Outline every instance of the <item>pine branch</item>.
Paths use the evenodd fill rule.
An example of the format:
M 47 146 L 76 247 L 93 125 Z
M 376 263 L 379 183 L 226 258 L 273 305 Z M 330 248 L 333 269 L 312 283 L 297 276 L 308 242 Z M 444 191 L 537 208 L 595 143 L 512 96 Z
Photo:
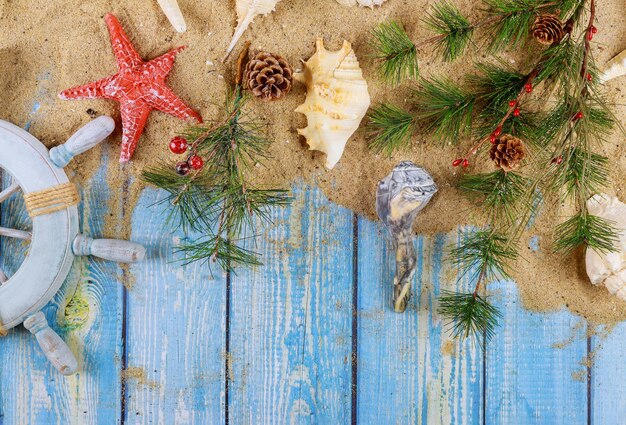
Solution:
M 416 120 L 413 114 L 393 104 L 386 103 L 372 108 L 368 117 L 369 121 L 367 128 L 369 135 L 368 147 L 376 153 L 384 153 L 389 155 L 396 150 L 407 148 L 409 146 L 411 138 L 416 128 Z
M 243 266 L 247 267 L 261 265 L 258 254 L 254 252 L 241 247 L 235 241 L 222 237 L 213 235 L 209 235 L 192 242 L 183 242 L 180 246 L 175 249 L 175 254 L 182 254 L 181 264 L 188 265 L 195 262 L 205 263 L 209 265 L 213 262 L 216 262 L 222 270 L 235 271 L 236 267 Z
M 432 133 L 435 138 L 443 142 L 457 144 L 462 137 L 471 135 L 472 119 L 477 96 L 464 90 L 447 80 L 437 79 L 428 80 L 424 79 L 415 93 L 415 107 L 417 111 L 416 118 L 423 122 L 425 130 Z
M 438 312 L 441 316 L 447 319 L 452 327 L 452 333 L 454 338 L 465 338 L 470 337 L 476 340 L 482 340 L 483 344 L 489 341 L 495 334 L 495 330 L 502 315 L 499 310 L 488 301 L 486 297 L 470 293 L 457 293 L 449 291 L 443 291 L 438 300 L 439 302 Z
M 417 56 L 417 48 L 405 31 L 403 27 L 394 21 L 386 23 L 381 23 L 373 32 L 372 48 L 377 52 L 372 57 L 381 61 L 380 68 L 380 72 L 383 79 L 390 84 L 396 85 L 407 79 L 412 79 L 417 78 L 419 70 Z
M 489 34 L 489 40 L 488 49 L 493 53 L 506 49 L 514 49 L 524 44 L 528 39 L 528 35 L 539 10 L 544 9 L 542 12 L 546 12 L 555 6 L 555 2 L 547 2 L 544 0 L 484 0 L 489 9 L 489 14 L 499 18 L 494 23 Z
M 516 99 L 527 83 L 529 75 L 520 73 L 509 66 L 503 63 L 499 65 L 482 63 L 477 65 L 478 73 L 469 76 L 468 81 L 472 86 L 474 91 L 479 99 L 491 108 L 499 110 L 507 110 L 509 101 Z
M 451 250 L 450 255 L 452 261 L 460 270 L 459 277 L 469 276 L 471 280 L 477 281 L 477 287 L 483 280 L 488 281 L 499 279 L 505 279 L 510 277 L 508 270 L 508 263 L 513 260 L 517 259 L 518 255 L 517 251 L 511 246 L 509 238 L 504 234 L 492 229 L 481 229 L 479 230 L 463 232 L 459 245 Z
M 615 227 L 615 223 L 600 217 L 589 214 L 585 211 L 581 211 L 565 222 L 558 225 L 555 232 L 556 236 L 554 243 L 554 251 L 569 252 L 579 247 L 584 245 L 600 252 L 611 252 L 615 250 L 619 232 Z
M 432 8 L 432 12 L 428 14 L 425 22 L 429 29 L 440 36 L 433 39 L 434 49 L 440 52 L 442 58 L 446 61 L 453 61 L 458 57 L 463 54 L 472 37 L 475 28 L 461 13 L 455 5 L 446 1 L 435 4 Z
M 257 218 L 261 225 L 270 221 L 269 211 L 273 207 L 285 206 L 290 200 L 286 191 L 275 189 L 257 189 L 248 182 L 247 174 L 259 161 L 266 157 L 270 142 L 260 134 L 263 124 L 247 116 L 243 109 L 247 98 L 243 96 L 240 89 L 236 88 L 227 98 L 224 110 L 226 118 L 209 126 L 198 126 L 187 129 L 182 136 L 189 142 L 189 161 L 198 155 L 205 159 L 203 169 L 188 173 L 189 167 L 183 169 L 182 175 L 177 174 L 171 167 L 164 164 L 143 173 L 143 180 L 168 192 L 168 196 L 162 201 L 169 203 L 171 220 L 179 223 L 187 237 L 192 229 L 203 234 L 200 239 L 186 241 L 175 251 L 186 256 L 182 261 L 186 264 L 197 261 L 206 262 L 210 260 L 218 263 L 224 270 L 230 270 L 239 265 L 257 265 L 259 261 L 255 253 L 237 245 L 244 237 L 245 232 L 259 225 Z
M 206 200 L 211 191 L 211 186 L 202 173 L 191 176 L 179 176 L 169 165 L 161 164 L 159 166 L 146 169 L 142 176 L 143 180 L 150 184 L 166 191 L 168 195 L 155 204 L 160 205 L 168 205 L 166 223 L 175 229 L 181 228 L 185 234 L 194 231 L 199 231 L 207 226 L 207 218 L 212 214 Z
M 532 204 L 528 202 L 526 195 L 531 184 L 531 180 L 514 172 L 505 173 L 502 169 L 489 173 L 469 175 L 464 175 L 459 182 L 459 188 L 467 193 L 470 198 L 476 200 L 480 200 L 482 209 L 486 212 L 489 222 L 493 223 L 505 219 L 507 223 L 514 223 L 520 216 L 520 208 L 531 208 Z

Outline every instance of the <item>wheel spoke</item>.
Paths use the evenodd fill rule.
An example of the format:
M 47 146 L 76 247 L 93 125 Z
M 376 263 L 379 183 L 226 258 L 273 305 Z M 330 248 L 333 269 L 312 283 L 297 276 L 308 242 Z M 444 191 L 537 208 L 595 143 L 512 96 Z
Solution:
M 14 238 L 26 240 L 31 240 L 32 236 L 31 232 L 20 230 L 2 227 L 0 227 L 0 236 L 4 236 Z
M 0 193 L 0 202 L 2 202 L 8 198 L 13 194 L 18 191 L 21 190 L 20 186 L 15 182 L 14 182 L 7 188 L 1 192 Z

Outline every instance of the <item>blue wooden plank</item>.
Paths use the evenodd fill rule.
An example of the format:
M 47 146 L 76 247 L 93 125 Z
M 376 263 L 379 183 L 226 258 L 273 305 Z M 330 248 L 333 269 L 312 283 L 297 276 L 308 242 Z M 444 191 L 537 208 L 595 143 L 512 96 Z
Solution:
M 437 423 L 458 424 L 480 423 L 482 411 L 482 356 L 480 350 L 468 341 L 454 341 L 436 313 L 436 300 L 442 289 L 466 290 L 467 282 L 456 283 L 454 275 L 443 260 L 448 244 L 456 243 L 456 234 L 427 237 L 421 236 L 414 238 L 418 260 L 417 269 L 413 286 L 413 296 L 405 314 L 394 313 L 392 306 L 392 285 L 395 268 L 395 254 L 383 225 L 359 218 L 358 271 L 358 419 L 360 423 L 403 424 L 410 423 L 433 424 Z
M 625 401 L 626 387 L 626 322 L 622 322 L 611 329 L 602 329 L 591 337 L 592 358 L 591 367 L 591 425 L 607 425 L 611 424 L 620 425 L 626 424 L 626 405 Z
M 129 423 L 201 424 L 224 423 L 225 376 L 226 278 L 221 272 L 212 277 L 207 266 L 199 263 L 183 267 L 173 259 L 173 247 L 181 240 L 182 232 L 171 232 L 165 221 L 166 215 L 160 213 L 161 207 L 151 207 L 166 193 L 147 188 L 142 194 L 133 215 L 131 239 L 147 247 L 147 260 L 132 266 L 131 270 L 137 281 L 128 293 L 127 310 L 127 361 L 124 373 L 125 387 L 125 420 Z
M 486 424 L 552 424 L 574 425 L 587 423 L 587 368 L 582 364 L 587 354 L 586 321 L 566 310 L 553 313 L 538 313 L 527 310 L 523 307 L 514 282 L 504 281 L 490 284 L 489 289 L 492 294 L 494 304 L 500 308 L 504 316 L 496 335 L 488 346 L 486 377 Z
M 59 332 L 67 342 L 79 361 L 79 373 L 66 379 L 52 368 L 39 349 L 33 337 L 20 327 L 12 332 L 7 338 L 0 339 L 0 362 L 3 366 L 0 372 L 0 416 L 5 424 L 23 424 L 27 423 L 64 424 L 71 422 L 85 424 L 112 424 L 120 422 L 120 402 L 121 386 L 119 358 L 121 354 L 122 342 L 121 333 L 122 291 L 116 280 L 120 270 L 117 265 L 86 257 L 75 259 L 70 275 L 55 298 L 44 310 L 51 327 Z M 105 179 L 107 164 L 106 159 L 88 186 L 81 190 L 83 201 L 80 206 L 81 230 L 96 237 L 103 237 L 103 226 L 110 194 Z M 16 212 L 23 211 L 21 195 L 16 195 L 9 202 L 2 205 L 2 216 L 5 224 L 18 227 L 23 225 L 23 216 Z M 19 257 L 8 256 L 8 263 Z M 3 247 L 3 253 L 14 253 L 7 250 Z
M 268 424 L 302 423 L 343 424 L 351 422 L 351 354 L 353 265 L 352 260 L 352 213 L 327 201 L 318 189 L 296 189 L 294 203 L 288 208 L 272 210 L 273 223 L 259 238 L 257 246 L 266 265 L 250 270 L 240 270 L 232 278 L 230 341 L 230 365 L 229 410 L 231 423 Z

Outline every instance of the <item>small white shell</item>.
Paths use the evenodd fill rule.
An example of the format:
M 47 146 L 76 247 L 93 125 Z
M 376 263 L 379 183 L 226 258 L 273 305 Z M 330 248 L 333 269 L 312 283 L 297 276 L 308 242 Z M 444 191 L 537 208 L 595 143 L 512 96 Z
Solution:
M 605 194 L 599 194 L 594 196 L 587 201 L 587 206 L 590 213 L 608 220 L 612 221 L 620 232 L 618 244 L 616 252 L 600 253 L 592 249 L 587 249 L 586 256 L 586 270 L 591 282 L 595 285 L 603 285 L 607 288 L 609 292 L 626 301 L 626 204 L 622 203 L 617 197 L 612 197 Z
M 255 17 L 259 15 L 266 15 L 274 11 L 277 4 L 280 0 L 237 0 L 236 5 L 238 20 L 238 25 L 235 30 L 232 40 L 227 50 L 226 57 L 231 53 L 238 41 Z
M 375 6 L 379 6 L 383 4 L 386 0 L 337 0 L 337 2 L 345 6 L 353 6 L 358 4 L 360 6 L 373 8 Z
M 356 56 L 349 42 L 344 41 L 342 49 L 336 52 L 330 52 L 325 49 L 323 39 L 319 37 L 316 42 L 316 52 L 304 65 L 304 71 L 294 74 L 295 79 L 307 85 L 307 96 L 305 102 L 294 111 L 307 115 L 308 126 L 303 129 L 298 129 L 298 133 L 306 138 L 311 151 L 316 150 L 327 153 L 326 168 L 331 169 L 336 165 L 343 153 L 347 141 L 358 128 L 370 105 L 370 97 L 367 83 L 364 78 Z
M 621 76 L 626 75 L 626 50 L 616 56 L 607 63 L 601 76 L 600 77 L 600 82 L 605 82 L 610 80 Z
M 187 28 L 186 23 L 179 6 L 176 0 L 156 0 L 171 24 L 177 32 L 181 33 L 185 32 Z

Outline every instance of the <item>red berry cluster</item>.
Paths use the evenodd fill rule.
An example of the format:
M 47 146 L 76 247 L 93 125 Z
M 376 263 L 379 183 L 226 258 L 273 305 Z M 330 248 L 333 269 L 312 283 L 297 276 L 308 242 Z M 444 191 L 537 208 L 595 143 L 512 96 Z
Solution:
M 596 27 L 592 25 L 589 30 L 587 36 L 587 37 L 590 42 L 593 38 L 593 37 L 598 31 Z
M 180 175 L 184 176 L 188 174 L 192 170 L 190 169 L 198 170 L 202 169 L 204 165 L 203 159 L 194 152 L 192 153 L 186 161 L 182 161 L 177 163 L 176 168 L 176 172 Z M 188 151 L 189 145 L 186 139 L 182 137 L 178 136 L 172 139 L 169 144 L 169 148 L 172 153 L 177 154 L 182 154 Z

